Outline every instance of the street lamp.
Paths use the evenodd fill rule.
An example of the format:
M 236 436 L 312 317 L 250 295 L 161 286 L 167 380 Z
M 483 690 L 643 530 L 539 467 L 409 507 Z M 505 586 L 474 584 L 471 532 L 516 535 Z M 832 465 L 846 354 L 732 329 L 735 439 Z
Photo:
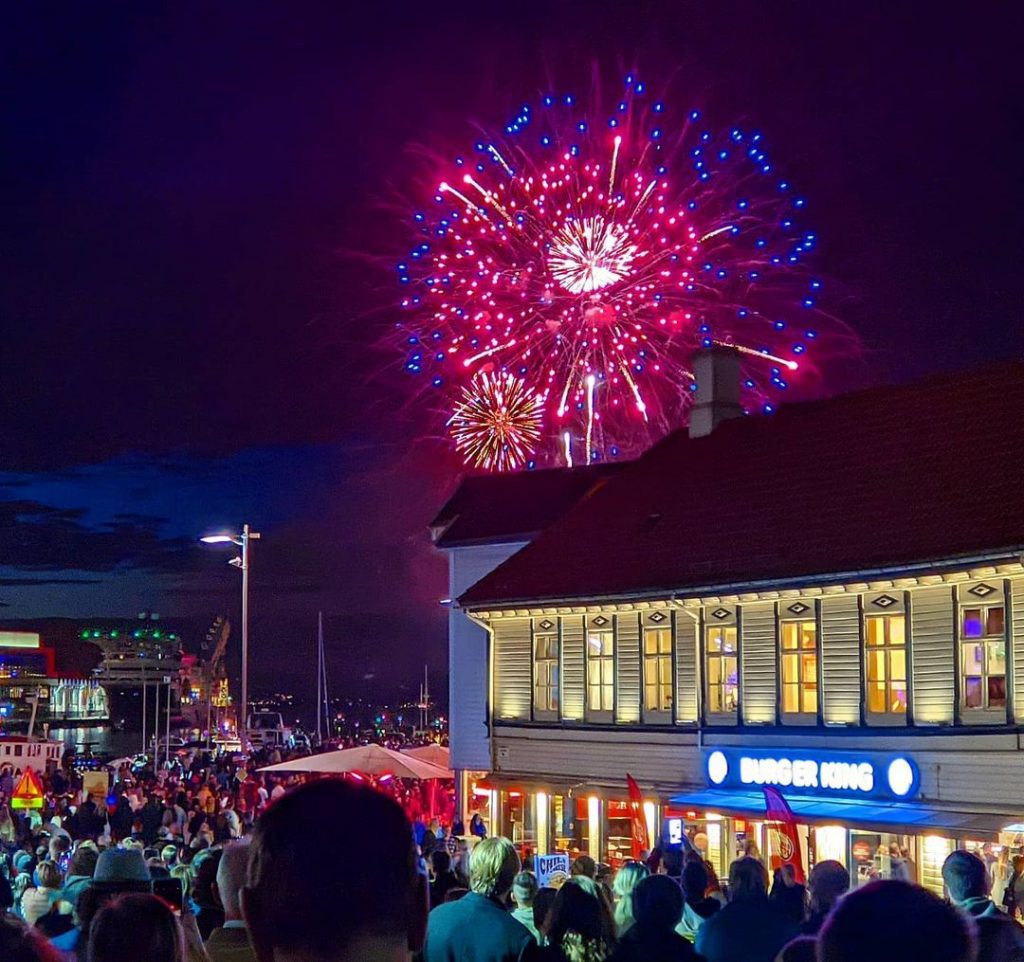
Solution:
M 203 536 L 200 541 L 207 544 L 224 544 L 229 543 L 240 547 L 241 551 L 240 557 L 232 559 L 229 563 L 241 569 L 242 577 L 242 590 L 241 623 L 242 642 L 241 717 L 239 725 L 243 751 L 247 750 L 248 674 L 248 591 L 249 569 L 249 541 L 260 539 L 260 533 L 250 530 L 249 524 L 243 524 L 241 534 L 222 534 Z

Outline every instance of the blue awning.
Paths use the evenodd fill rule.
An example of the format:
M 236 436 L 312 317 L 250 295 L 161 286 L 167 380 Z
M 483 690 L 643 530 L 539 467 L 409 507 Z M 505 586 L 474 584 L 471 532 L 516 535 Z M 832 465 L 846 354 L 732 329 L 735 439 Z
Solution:
M 841 824 L 848 827 L 881 830 L 896 829 L 913 834 L 926 834 L 933 831 L 958 834 L 976 832 L 987 835 L 997 833 L 1008 823 L 1018 820 L 1017 816 L 980 812 L 961 812 L 923 803 L 863 801 L 792 795 L 785 798 L 798 821 L 810 824 Z M 765 800 L 762 792 L 733 792 L 709 789 L 705 791 L 676 795 L 669 800 L 673 806 L 763 818 L 765 814 Z

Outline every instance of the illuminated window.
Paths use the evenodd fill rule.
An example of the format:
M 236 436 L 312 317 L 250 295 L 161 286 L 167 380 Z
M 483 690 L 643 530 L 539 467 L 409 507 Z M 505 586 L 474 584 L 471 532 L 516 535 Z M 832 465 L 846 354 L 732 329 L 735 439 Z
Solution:
M 706 634 L 706 655 L 707 707 L 709 712 L 719 714 L 731 713 L 737 711 L 738 693 L 737 649 L 737 628 L 733 626 L 708 626 Z
M 669 627 L 645 628 L 643 638 L 644 710 L 650 712 L 672 712 L 672 633 Z
M 1005 611 L 1002 605 L 964 607 L 961 612 L 962 704 L 967 710 L 1006 709 L 1006 664 Z
M 872 714 L 905 714 L 907 706 L 907 688 L 905 626 L 904 614 L 866 615 L 865 624 L 867 711 Z
M 787 714 L 816 714 L 818 705 L 817 658 L 817 626 L 814 620 L 802 621 L 787 621 L 780 624 L 782 683 L 782 711 Z
M 534 634 L 534 711 L 556 713 L 559 708 L 559 643 L 557 629 L 553 630 L 536 630 Z
M 614 639 L 613 632 L 609 630 L 589 630 L 587 638 L 587 660 L 588 710 L 594 712 L 600 711 L 612 712 L 614 703 Z

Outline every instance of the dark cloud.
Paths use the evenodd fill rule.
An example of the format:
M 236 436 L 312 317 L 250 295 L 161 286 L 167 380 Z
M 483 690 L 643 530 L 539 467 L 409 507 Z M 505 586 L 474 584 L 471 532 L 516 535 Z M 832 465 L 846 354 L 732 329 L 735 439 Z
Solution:
M 0 563 L 23 571 L 47 571 L 70 570 L 106 572 L 122 569 L 168 572 L 188 570 L 196 548 L 194 542 L 181 538 L 167 538 L 160 535 L 165 519 L 133 515 L 119 515 L 109 520 L 93 525 L 86 522 L 87 508 L 56 507 L 31 500 L 0 501 Z
M 89 585 L 102 583 L 102 579 L 80 578 L 64 578 L 0 577 L 0 587 L 26 587 L 76 585 Z

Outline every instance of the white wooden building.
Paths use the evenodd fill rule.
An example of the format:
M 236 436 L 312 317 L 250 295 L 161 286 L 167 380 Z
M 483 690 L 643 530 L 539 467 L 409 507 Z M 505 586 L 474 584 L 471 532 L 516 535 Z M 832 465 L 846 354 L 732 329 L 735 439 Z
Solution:
M 431 523 L 431 537 L 436 547 L 446 555 L 449 569 L 449 600 L 458 596 L 515 553 L 598 482 L 616 470 L 615 466 L 594 471 L 553 470 L 510 476 L 475 476 L 465 479 Z M 482 776 L 491 771 L 491 746 L 488 712 L 488 651 L 486 630 L 453 604 L 449 610 L 449 737 L 451 765 L 456 773 L 460 810 L 468 815 L 474 776 Z
M 724 421 L 715 391 L 701 389 L 700 437 L 677 433 L 603 483 L 460 596 L 455 619 L 468 615 L 487 628 L 487 679 L 490 764 L 476 791 L 486 791 L 494 827 L 532 850 L 569 849 L 613 861 L 628 853 L 630 837 L 625 781 L 627 771 L 642 785 L 652 834 L 687 832 L 723 871 L 742 841 L 753 838 L 767 855 L 773 846 L 764 824 L 763 784 L 779 786 L 799 819 L 806 862 L 839 857 L 860 881 L 890 871 L 889 851 L 906 850 L 921 882 L 937 887 L 940 863 L 952 848 L 1024 843 L 1024 496 L 1024 363 L 1010 364 L 783 408 L 778 415 Z M 698 366 L 698 383 L 729 386 L 732 358 L 715 351 Z M 453 716 L 463 691 L 452 691 Z

